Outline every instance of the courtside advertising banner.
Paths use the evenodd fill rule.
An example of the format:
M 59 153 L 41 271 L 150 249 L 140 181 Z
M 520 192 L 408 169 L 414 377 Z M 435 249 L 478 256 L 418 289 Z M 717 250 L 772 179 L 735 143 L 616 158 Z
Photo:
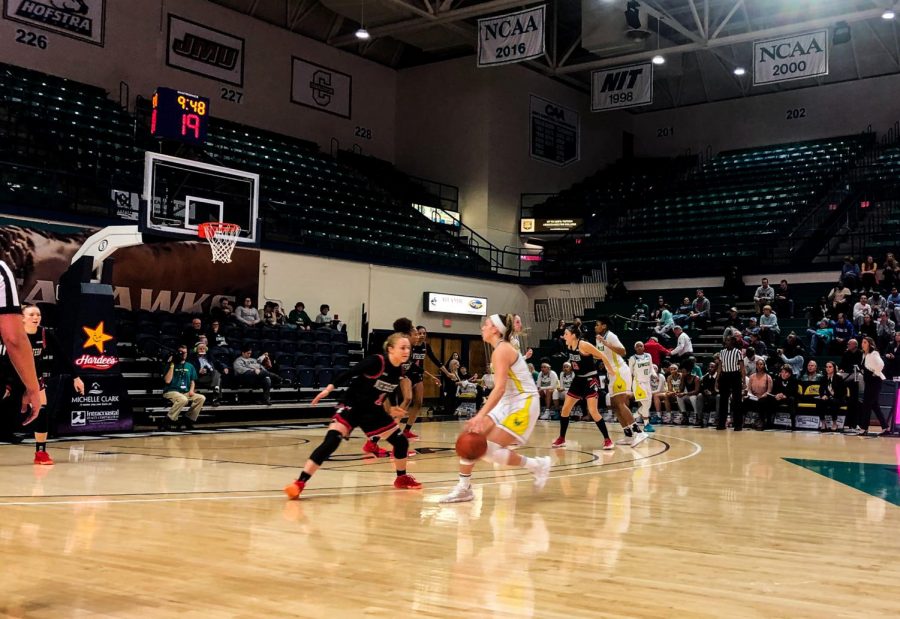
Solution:
M 591 72 L 591 110 L 597 112 L 653 104 L 653 66 L 651 62 L 638 64 L 618 67 Z
M 828 48 L 828 30 L 821 30 L 780 38 L 755 41 L 753 47 L 754 63 L 753 85 L 761 85 L 827 75 L 829 71 Z
M 478 19 L 478 68 L 518 62 L 541 56 L 545 50 L 544 22 L 545 14 L 545 4 L 539 7 L 501 16 Z

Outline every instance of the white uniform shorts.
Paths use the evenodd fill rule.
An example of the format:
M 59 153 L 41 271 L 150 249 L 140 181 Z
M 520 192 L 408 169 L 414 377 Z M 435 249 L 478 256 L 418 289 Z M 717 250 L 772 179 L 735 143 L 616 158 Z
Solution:
M 652 397 L 652 389 L 649 380 L 645 383 L 635 380 L 633 383 L 633 394 L 635 401 L 641 402 L 642 401 L 650 401 Z
M 626 366 L 620 366 L 615 377 L 610 376 L 611 384 L 609 391 L 610 397 L 622 394 L 632 394 L 632 377 L 630 369 Z
M 512 435 L 520 445 L 526 444 L 535 426 L 540 414 L 540 399 L 538 393 L 533 393 L 511 398 L 503 397 L 496 407 L 489 414 L 490 418 L 494 421 L 497 426 Z

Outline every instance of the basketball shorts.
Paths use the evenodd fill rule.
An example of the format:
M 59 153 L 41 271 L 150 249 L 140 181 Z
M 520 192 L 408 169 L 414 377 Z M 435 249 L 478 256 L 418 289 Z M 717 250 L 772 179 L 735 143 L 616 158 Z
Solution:
M 633 383 L 633 395 L 635 400 L 639 402 L 644 401 L 649 401 L 651 398 L 652 390 L 649 381 L 645 383 L 635 380 Z
M 600 386 L 597 376 L 592 376 L 586 377 L 576 376 L 573 380 L 566 397 L 572 397 L 578 400 L 596 398 L 599 396 Z
M 380 434 L 398 427 L 397 423 L 383 408 L 374 405 L 352 408 L 344 404 L 339 404 L 332 419 L 348 428 L 351 433 L 354 428 L 358 427 L 369 437 Z
M 611 381 L 610 396 L 615 396 L 623 394 L 631 394 L 632 378 L 630 369 L 627 367 L 618 367 L 616 375 L 610 377 Z
M 524 444 L 528 441 L 540 414 L 540 400 L 537 393 L 510 398 L 504 397 L 489 414 L 490 418 L 494 421 L 496 425 L 513 436 L 519 444 Z
M 423 382 L 424 378 L 424 373 L 420 370 L 414 368 L 408 372 L 407 371 L 407 376 L 410 380 L 413 387 Z

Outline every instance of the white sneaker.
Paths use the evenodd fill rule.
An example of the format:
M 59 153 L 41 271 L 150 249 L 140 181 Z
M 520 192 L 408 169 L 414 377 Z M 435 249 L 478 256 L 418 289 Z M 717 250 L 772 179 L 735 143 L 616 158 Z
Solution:
M 551 458 L 547 456 L 534 458 L 538 464 L 537 470 L 533 471 L 534 479 L 534 486 L 535 490 L 539 491 L 543 489 L 547 481 L 551 467 Z
M 454 503 L 472 501 L 474 498 L 474 493 L 471 486 L 466 486 L 464 487 L 457 484 L 450 493 L 439 499 L 439 503 Z
M 633 441 L 633 437 L 624 436 L 624 437 L 616 440 L 615 443 L 617 445 L 624 445 L 628 446 L 632 445 Z
M 638 432 L 633 435 L 633 438 L 631 444 L 632 447 L 635 447 L 644 441 L 648 439 L 648 434 L 645 432 Z

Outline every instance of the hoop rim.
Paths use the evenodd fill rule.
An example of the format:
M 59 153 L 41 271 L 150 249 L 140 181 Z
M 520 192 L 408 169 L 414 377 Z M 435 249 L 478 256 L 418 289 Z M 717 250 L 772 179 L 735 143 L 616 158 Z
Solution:
M 225 222 L 205 222 L 198 225 L 198 235 L 200 238 L 209 239 L 214 237 L 216 233 L 221 232 L 228 234 L 240 233 L 241 227 L 237 224 Z

